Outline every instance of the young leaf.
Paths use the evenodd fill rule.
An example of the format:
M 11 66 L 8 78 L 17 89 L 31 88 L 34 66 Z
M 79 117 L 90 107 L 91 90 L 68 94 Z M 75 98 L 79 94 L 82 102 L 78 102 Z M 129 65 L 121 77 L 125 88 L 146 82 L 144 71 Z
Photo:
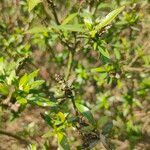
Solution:
M 32 72 L 32 73 L 28 75 L 28 82 L 32 82 L 37 75 L 39 71 L 39 69 L 36 70 Z
M 29 13 L 32 9 L 34 9 L 35 6 L 41 2 L 43 1 L 40 0 L 28 0 L 28 9 Z
M 28 77 L 26 73 L 20 78 L 19 83 L 19 88 L 21 88 L 25 85 L 26 85 L 28 81 Z
M 125 7 L 126 6 L 122 6 L 121 8 L 116 9 L 111 12 L 103 19 L 102 19 L 101 23 L 98 24 L 95 29 L 97 30 L 95 31 L 98 31 L 112 22 L 116 17 Z
M 56 115 L 60 118 L 61 122 L 64 122 L 66 118 L 65 119 L 65 114 L 64 114 L 61 112 L 60 112 Z
M 0 75 L 1 73 L 4 74 L 4 70 L 5 66 L 4 58 L 2 57 L 0 57 Z
M 89 122 L 94 125 L 95 125 L 95 121 L 92 114 L 89 109 L 85 106 L 81 104 L 77 103 L 76 102 L 76 106 L 78 110 L 82 113 L 84 117 L 86 117 Z
M 27 99 L 23 98 L 20 98 L 20 96 L 17 100 L 18 103 L 21 104 L 27 104 Z
M 91 69 L 91 72 L 94 72 L 92 73 L 96 72 L 105 73 L 106 72 L 106 68 L 103 66 L 101 67 L 99 67 Z
M 67 18 L 66 17 L 62 23 L 62 25 L 64 25 L 68 23 L 70 21 L 77 16 L 78 13 L 72 13 L 74 14 L 70 14 Z
M 45 82 L 44 80 L 37 80 L 29 84 L 29 85 L 31 89 L 37 88 Z
M 110 59 L 109 53 L 107 49 L 104 50 L 102 47 L 99 47 L 99 50 L 102 55 L 109 59 Z

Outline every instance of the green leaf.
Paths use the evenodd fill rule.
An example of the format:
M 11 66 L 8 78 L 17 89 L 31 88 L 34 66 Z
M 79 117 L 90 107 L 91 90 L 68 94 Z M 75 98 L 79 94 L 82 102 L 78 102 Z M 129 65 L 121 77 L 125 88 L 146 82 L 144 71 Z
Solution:
M 70 150 L 70 148 L 66 135 L 62 132 L 58 132 L 57 134 L 59 145 L 59 149 L 62 150 Z
M 83 27 L 85 25 L 81 24 L 77 24 L 71 25 L 72 24 L 68 24 L 64 25 L 58 25 L 52 26 L 53 29 L 57 29 L 65 31 L 69 31 L 80 32 L 84 32 L 85 31 Z
M 97 72 L 102 73 L 106 73 L 111 71 L 114 70 L 114 67 L 110 65 L 106 65 L 108 64 L 104 65 L 103 66 L 91 69 L 91 72 Z
M 27 99 L 23 98 L 18 98 L 17 101 L 19 104 L 27 104 Z
M 76 102 L 76 106 L 79 111 L 80 112 L 81 112 L 86 119 L 93 125 L 95 125 L 95 121 L 92 114 L 89 109 L 85 106 L 81 104 L 77 103 Z
M 37 148 L 36 144 L 30 144 L 28 148 L 28 150 L 37 150 Z
M 68 23 L 70 21 L 77 16 L 78 13 L 72 13 L 74 14 L 70 14 L 67 18 L 66 17 L 62 23 L 62 25 L 64 25 Z
M 28 82 L 27 84 L 23 86 L 23 91 L 27 93 L 29 93 L 30 89 L 29 84 L 28 86 Z
M 24 76 L 21 77 L 19 81 L 19 88 L 21 88 L 25 85 L 26 85 L 28 81 L 28 77 L 26 73 L 25 72 Z
M 104 50 L 102 47 L 99 47 L 99 50 L 102 55 L 109 59 L 110 59 L 109 53 L 107 49 Z
M 35 81 L 29 84 L 30 88 L 32 89 L 37 88 L 45 82 L 44 80 L 39 80 Z
M 51 29 L 59 30 L 68 31 L 80 32 L 84 32 L 85 31 L 83 27 L 85 26 L 82 24 L 73 24 L 75 25 L 67 24 L 63 24 L 61 25 L 54 25 L 50 27 L 45 28 L 47 27 L 38 26 L 40 27 L 35 27 L 24 32 L 24 34 L 29 34 L 27 33 L 32 34 L 33 34 L 45 32 L 51 32 L 52 30 Z
M 65 119 L 65 114 L 61 113 L 63 112 L 58 112 L 57 116 L 60 118 L 61 122 L 64 122 L 66 118 Z
M 33 34 L 45 32 L 50 32 L 51 30 L 51 28 L 49 27 L 45 28 L 47 27 L 41 26 L 37 26 L 39 27 L 34 27 L 24 32 L 24 34 L 29 34 L 27 33 L 32 34 Z
M 48 99 L 37 95 L 38 96 L 34 96 L 27 99 L 30 100 L 28 102 L 32 104 L 35 104 L 39 106 L 44 106 L 42 107 L 48 106 L 52 107 L 57 105 L 57 103 L 52 101 Z
M 7 85 L 0 83 L 0 94 L 4 95 L 8 95 L 9 93 L 9 89 Z
M 120 49 L 115 48 L 114 51 L 116 58 L 117 59 L 119 60 L 121 57 L 119 50 Z
M 28 80 L 29 82 L 33 82 L 35 77 L 37 77 L 39 70 L 38 68 L 37 70 L 36 70 L 30 74 L 28 76 Z
M 6 77 L 7 83 L 9 85 L 11 85 L 13 80 L 15 79 L 16 75 L 15 69 L 14 71 L 13 69 L 10 73 L 9 77 Z
M 124 11 L 122 10 L 126 7 L 125 6 L 121 6 L 123 7 L 116 9 L 111 12 L 103 19 L 102 19 L 101 23 L 100 23 L 95 27 L 96 31 L 98 31 L 112 22 L 121 11 Z
M 92 29 L 92 27 L 93 23 L 92 18 L 86 17 L 84 19 L 84 23 L 86 27 L 90 30 Z
M 28 9 L 29 13 L 32 9 L 34 9 L 35 6 L 42 2 L 41 0 L 28 0 Z
M 41 113 L 41 116 L 49 126 L 53 128 L 53 126 L 52 119 L 48 116 L 50 115 L 44 114 Z
M 1 73 L 4 74 L 4 70 L 5 66 L 4 58 L 2 57 L 0 57 L 0 75 Z
M 103 73 L 107 72 L 107 68 L 106 67 L 108 66 L 103 66 L 99 67 L 91 69 L 91 72 L 98 72 Z

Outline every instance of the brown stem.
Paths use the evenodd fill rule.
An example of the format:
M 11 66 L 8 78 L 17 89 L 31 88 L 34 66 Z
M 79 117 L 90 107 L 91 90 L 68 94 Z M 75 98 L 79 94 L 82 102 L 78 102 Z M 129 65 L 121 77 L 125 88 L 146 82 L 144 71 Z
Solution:
M 47 3 L 51 6 L 55 20 L 58 26 L 59 24 L 60 26 L 60 23 L 58 19 L 57 12 L 56 14 L 55 6 L 53 0 L 47 0 Z
M 123 66 L 123 70 L 125 71 L 134 72 L 142 72 L 142 71 L 146 72 L 150 72 L 150 68 L 148 67 L 135 67 Z
M 53 1 L 54 0 L 46 0 L 48 4 L 49 4 L 52 9 L 52 13 L 55 19 L 56 24 L 59 25 L 60 25 L 60 22 L 59 22 L 55 7 L 55 5 Z M 61 34 L 60 33 L 59 39 L 63 45 L 64 43 L 65 47 L 66 45 L 68 49 L 69 49 L 70 51 L 71 47 L 68 43 L 68 41 L 66 41 L 64 36 L 62 32 L 60 32 Z M 47 16 L 52 17 L 48 15 L 51 15 L 46 11 L 45 11 Z M 44 6 L 45 8 L 45 5 Z M 63 37 L 63 38 L 62 39 L 62 37 Z
M 12 137 L 27 145 L 30 144 L 31 144 L 31 142 L 15 134 L 11 133 L 7 131 L 0 130 L 0 134 L 5 135 L 11 137 Z
M 72 95 L 71 99 L 73 106 L 76 116 L 80 115 L 79 114 L 77 107 L 76 108 L 74 97 Z

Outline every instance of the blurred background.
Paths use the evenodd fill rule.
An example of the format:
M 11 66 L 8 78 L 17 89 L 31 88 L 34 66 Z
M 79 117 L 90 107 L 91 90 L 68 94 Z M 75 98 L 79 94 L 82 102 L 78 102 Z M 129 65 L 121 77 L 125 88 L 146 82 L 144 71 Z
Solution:
M 107 122 L 111 121 L 113 126 L 110 132 L 107 136 L 114 148 L 120 150 L 127 150 L 131 149 L 140 150 L 150 150 L 150 58 L 150 44 L 149 40 L 150 22 L 150 4 L 149 0 L 62 0 L 55 0 L 55 7 L 60 24 L 69 14 L 78 12 L 77 18 L 71 23 L 75 23 L 96 25 L 99 20 L 107 15 L 111 11 L 124 5 L 126 6 L 109 28 L 105 28 L 95 39 L 89 38 L 86 33 L 84 34 L 73 32 L 64 31 L 64 39 L 72 44 L 77 40 L 78 42 L 72 62 L 72 69 L 69 74 L 68 82 L 71 82 L 75 90 L 75 98 L 79 101 L 83 102 L 87 107 L 91 108 L 91 111 L 98 125 L 99 129 L 103 128 Z M 46 93 L 48 88 L 52 92 L 57 91 L 58 86 L 54 78 L 55 73 L 65 76 L 67 69 L 69 53 L 67 46 L 60 40 L 59 34 L 56 32 L 49 33 L 45 32 L 40 32 L 41 26 L 47 27 L 55 24 L 55 19 L 52 12 L 46 0 L 36 6 L 33 11 L 29 11 L 28 1 L 24 0 L 0 0 L 0 57 L 3 57 L 7 63 L 7 78 L 11 80 L 12 70 L 14 70 L 15 63 L 23 59 L 27 59 L 20 69 L 16 71 L 16 75 L 20 77 L 26 72 L 29 73 L 36 69 L 40 69 L 38 78 L 45 80 L 45 84 L 42 87 L 41 91 Z M 49 111 L 49 108 L 39 107 L 35 105 L 28 105 L 20 114 L 13 114 L 10 110 L 3 108 L 0 104 L 0 129 L 14 133 L 32 141 L 40 149 L 57 150 L 57 140 L 55 136 L 51 135 L 51 130 L 41 118 L 39 114 L 45 110 Z M 19 150 L 32 149 L 29 146 L 11 137 L 0 134 L 0 150 Z M 79 139 L 76 132 L 68 129 L 67 133 L 70 140 L 72 150 L 79 144 Z M 105 149 L 100 142 L 94 149 L 96 150 Z M 37 26 L 36 31 L 32 30 L 32 34 L 25 34 L 23 33 Z M 94 47 L 95 40 L 99 41 L 100 47 L 98 50 Z M 0 82 L 4 79 L 0 76 Z M 103 51 L 104 56 L 100 56 Z M 86 35 L 88 38 L 84 38 Z

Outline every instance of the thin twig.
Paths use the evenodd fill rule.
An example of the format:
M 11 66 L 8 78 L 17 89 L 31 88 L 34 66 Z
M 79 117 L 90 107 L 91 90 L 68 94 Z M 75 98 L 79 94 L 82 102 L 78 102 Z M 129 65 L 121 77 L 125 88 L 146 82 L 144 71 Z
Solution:
M 76 116 L 80 115 L 79 114 L 79 112 L 75 104 L 74 96 L 72 96 L 71 99 L 73 106 Z
M 16 70 L 16 74 L 19 74 L 20 71 L 25 65 L 28 61 L 29 57 L 27 55 L 27 58 L 26 56 L 22 62 L 21 61 L 17 69 Z
M 67 71 L 65 79 L 67 81 L 70 75 L 72 67 L 73 59 L 73 54 L 70 50 L 68 60 Z
M 52 9 L 52 12 L 55 19 L 56 24 L 59 25 L 60 25 L 60 23 L 56 12 L 55 5 L 53 1 L 54 0 L 46 0 L 48 4 L 49 4 Z M 62 31 L 60 31 L 61 35 L 60 34 L 59 39 L 61 42 L 62 43 L 66 46 L 67 46 L 68 50 L 72 49 L 71 48 L 71 47 L 68 43 L 68 41 L 66 41 L 64 35 Z M 48 12 L 47 15 L 49 15 Z M 62 37 L 63 37 L 63 38 L 62 39 Z
M 129 64 L 128 66 L 131 67 L 135 62 L 141 55 L 136 55 Z

